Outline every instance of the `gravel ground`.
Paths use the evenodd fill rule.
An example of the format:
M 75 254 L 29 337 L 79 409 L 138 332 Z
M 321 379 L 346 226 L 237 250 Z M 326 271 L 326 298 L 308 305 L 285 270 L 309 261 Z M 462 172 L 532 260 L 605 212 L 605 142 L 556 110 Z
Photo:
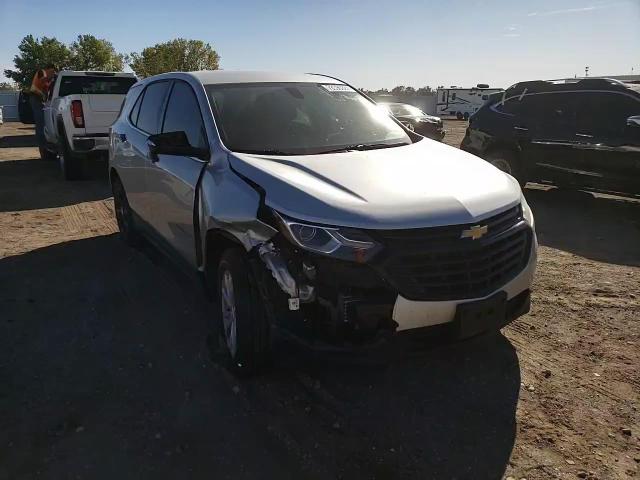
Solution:
M 534 211 L 541 249 L 531 312 L 499 333 L 452 345 L 431 338 L 422 346 L 399 341 L 388 357 L 371 359 L 335 358 L 286 349 L 278 354 L 273 371 L 255 380 L 237 381 L 211 359 L 206 346 L 210 309 L 198 286 L 151 249 L 132 250 L 119 241 L 104 169 L 96 167 L 93 180 L 70 183 L 61 181 L 55 163 L 38 160 L 30 127 L 19 124 L 0 125 L 0 437 L 0 479 L 44 478 L 137 479 L 149 478 L 458 479 L 638 478 L 640 462 L 640 324 L 640 201 L 529 186 L 525 194 Z M 463 122 L 447 121 L 447 143 L 458 146 L 467 125 Z

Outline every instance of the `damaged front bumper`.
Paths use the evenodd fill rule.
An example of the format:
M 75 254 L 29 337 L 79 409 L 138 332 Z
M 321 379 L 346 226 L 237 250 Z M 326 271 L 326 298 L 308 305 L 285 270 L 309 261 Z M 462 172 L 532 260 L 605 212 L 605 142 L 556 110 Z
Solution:
M 535 270 L 537 245 L 534 232 L 528 246 L 528 259 L 520 272 L 503 285 L 483 296 L 458 300 L 425 301 L 411 300 L 402 295 L 385 276 L 385 271 L 374 264 L 349 262 L 338 260 L 296 249 L 279 235 L 256 248 L 254 258 L 255 272 L 258 276 L 262 294 L 273 325 L 296 337 L 308 346 L 319 349 L 357 349 L 377 344 L 403 330 L 420 331 L 432 326 L 447 324 L 449 331 L 458 338 L 474 335 L 490 329 L 497 330 L 528 311 L 530 304 L 530 288 Z M 460 310 L 484 302 L 497 295 L 504 296 L 504 306 L 501 314 L 479 329 L 462 329 Z

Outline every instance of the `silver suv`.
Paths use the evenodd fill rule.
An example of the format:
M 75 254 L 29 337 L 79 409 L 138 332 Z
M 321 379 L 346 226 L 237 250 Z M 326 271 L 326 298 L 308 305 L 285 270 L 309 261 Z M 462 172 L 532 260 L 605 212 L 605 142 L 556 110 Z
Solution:
M 318 347 L 353 348 L 382 340 L 398 331 L 443 324 L 460 338 L 498 329 L 528 311 L 537 247 L 532 214 L 516 180 L 473 155 L 420 136 L 406 128 L 375 103 L 344 82 L 323 75 L 216 71 L 162 74 L 142 80 L 133 86 L 110 133 L 110 174 L 118 223 L 124 240 L 134 244 L 143 235 L 200 274 L 220 306 L 220 325 L 234 370 L 249 373 L 262 365 L 271 348 L 275 328 Z

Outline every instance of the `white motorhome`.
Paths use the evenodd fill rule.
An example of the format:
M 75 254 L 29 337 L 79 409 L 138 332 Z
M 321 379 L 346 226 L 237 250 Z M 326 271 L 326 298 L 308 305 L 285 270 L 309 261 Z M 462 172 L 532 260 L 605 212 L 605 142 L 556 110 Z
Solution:
M 464 119 L 466 120 L 481 107 L 491 94 L 503 91 L 501 88 L 489 88 L 489 85 L 483 84 L 479 84 L 475 87 L 467 88 L 452 86 L 450 88 L 440 87 L 437 90 L 436 115 L 441 116 L 449 115 L 456 116 L 459 120 Z

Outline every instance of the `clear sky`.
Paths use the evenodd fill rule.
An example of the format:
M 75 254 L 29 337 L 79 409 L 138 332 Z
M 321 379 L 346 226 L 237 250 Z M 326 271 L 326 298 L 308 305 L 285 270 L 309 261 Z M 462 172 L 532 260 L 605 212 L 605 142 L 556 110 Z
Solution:
M 608 75 L 640 73 L 640 0 L 447 0 L 433 1 L 275 0 L 199 1 L 189 0 L 46 0 L 0 0 L 0 67 L 11 69 L 20 39 L 27 34 L 52 36 L 69 43 L 79 34 L 89 33 L 110 40 L 119 52 L 139 51 L 147 46 L 177 37 L 199 39 L 209 42 L 221 56 L 221 68 L 318 72 L 338 76 L 360 87 L 372 89 L 404 85 L 416 87 L 446 85 L 472 86 L 480 82 L 503 88 L 517 81 L 582 75 L 587 64 L 592 75 Z

